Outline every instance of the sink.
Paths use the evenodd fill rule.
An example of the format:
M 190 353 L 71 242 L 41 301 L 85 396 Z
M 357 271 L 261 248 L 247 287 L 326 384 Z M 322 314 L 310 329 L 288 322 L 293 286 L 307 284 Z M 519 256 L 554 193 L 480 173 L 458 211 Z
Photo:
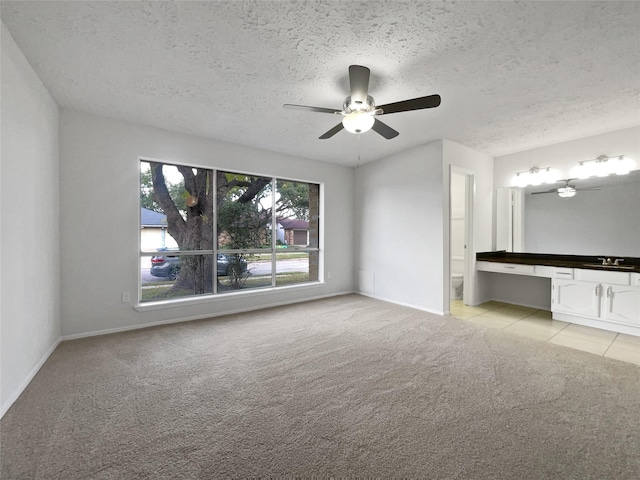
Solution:
M 589 268 L 610 269 L 632 270 L 634 270 L 636 266 L 630 265 L 614 265 L 592 264 L 585 264 L 582 266 Z

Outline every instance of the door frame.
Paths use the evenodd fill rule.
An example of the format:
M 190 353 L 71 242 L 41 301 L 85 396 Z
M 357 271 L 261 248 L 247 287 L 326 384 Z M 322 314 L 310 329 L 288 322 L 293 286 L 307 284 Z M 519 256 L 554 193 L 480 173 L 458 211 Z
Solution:
M 451 286 L 452 282 L 451 273 L 451 224 L 452 214 L 451 203 L 452 199 L 451 192 L 451 181 L 453 173 L 465 176 L 465 205 L 464 238 L 465 246 L 464 253 L 463 294 L 463 305 L 472 305 L 474 294 L 474 269 L 475 263 L 472 257 L 474 253 L 473 238 L 473 215 L 475 188 L 475 183 L 474 172 L 454 165 L 450 165 L 449 180 L 449 243 L 448 248 L 449 276 L 446 296 L 451 303 Z

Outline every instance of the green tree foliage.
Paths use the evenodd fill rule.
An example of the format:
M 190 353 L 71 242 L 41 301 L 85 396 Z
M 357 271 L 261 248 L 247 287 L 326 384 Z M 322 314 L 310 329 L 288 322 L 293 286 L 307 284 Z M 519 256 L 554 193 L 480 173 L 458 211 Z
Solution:
M 277 191 L 279 195 L 277 210 L 278 215 L 283 217 L 309 220 L 309 185 L 305 183 L 296 182 L 284 180 L 277 180 Z
M 268 210 L 261 209 L 255 202 L 246 203 L 242 203 L 235 201 L 226 201 L 221 204 L 218 209 L 218 229 L 224 236 L 226 240 L 225 247 L 232 249 L 240 249 L 257 248 L 265 245 L 265 234 L 266 226 L 270 219 L 270 214 Z
M 163 213 L 162 208 L 157 204 L 153 198 L 153 184 L 151 170 L 149 169 L 141 172 L 141 178 L 140 201 L 141 207 L 150 210 Z M 186 199 L 189 195 L 184 186 L 184 182 L 173 184 L 167 182 L 170 197 L 180 212 L 186 212 Z

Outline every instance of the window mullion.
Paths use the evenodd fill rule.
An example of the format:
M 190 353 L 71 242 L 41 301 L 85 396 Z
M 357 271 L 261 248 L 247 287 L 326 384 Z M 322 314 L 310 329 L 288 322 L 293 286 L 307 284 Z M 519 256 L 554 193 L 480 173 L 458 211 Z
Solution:
M 272 226 L 271 244 L 272 260 L 272 287 L 276 287 L 276 278 L 277 260 L 276 256 L 277 236 L 277 229 L 276 206 L 276 195 L 277 181 L 274 176 L 272 179 Z
M 213 197 L 212 206 L 212 214 L 213 244 L 212 287 L 212 292 L 214 296 L 218 293 L 218 279 L 217 266 L 218 244 L 218 216 L 217 193 L 217 176 L 218 178 L 217 170 L 213 170 L 212 186 L 213 190 L 212 199 Z

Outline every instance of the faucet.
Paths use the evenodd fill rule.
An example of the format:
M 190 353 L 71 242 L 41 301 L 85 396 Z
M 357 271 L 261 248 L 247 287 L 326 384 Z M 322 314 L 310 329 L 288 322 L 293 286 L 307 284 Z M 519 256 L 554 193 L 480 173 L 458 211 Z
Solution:
M 602 265 L 605 266 L 619 266 L 620 262 L 624 262 L 624 259 L 618 258 L 617 257 L 613 262 L 611 258 L 604 258 L 598 257 L 598 260 L 602 260 Z

